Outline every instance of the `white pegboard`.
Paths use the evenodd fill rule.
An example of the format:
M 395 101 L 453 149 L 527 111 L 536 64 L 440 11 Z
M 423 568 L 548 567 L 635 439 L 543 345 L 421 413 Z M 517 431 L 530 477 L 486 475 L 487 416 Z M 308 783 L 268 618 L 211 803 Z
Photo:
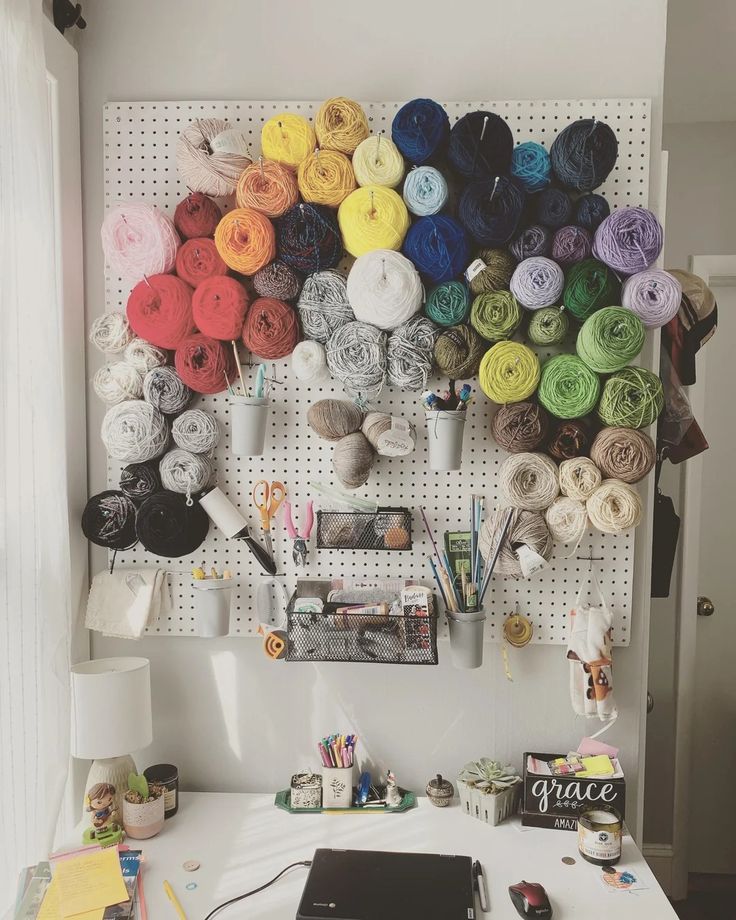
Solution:
M 297 573 L 280 516 L 274 524 L 273 539 L 280 575 L 290 593 L 299 574 L 315 577 L 414 577 L 429 582 L 426 559 L 430 548 L 422 528 L 418 508 L 424 506 L 436 533 L 466 528 L 471 493 L 486 495 L 486 509 L 495 507 L 498 499 L 497 470 L 506 455 L 490 437 L 489 424 L 493 408 L 480 391 L 470 411 L 465 436 L 462 473 L 434 473 L 428 467 L 424 417 L 417 395 L 387 387 L 374 405 L 413 421 L 418 435 L 415 453 L 404 459 L 378 458 L 368 482 L 359 492 L 383 505 L 412 507 L 414 544 L 412 552 L 317 551 L 313 532 L 307 569 Z M 202 117 L 221 117 L 244 130 L 250 139 L 252 156 L 259 156 L 261 125 L 277 111 L 294 110 L 312 119 L 320 103 L 300 102 L 118 102 L 104 106 L 104 176 L 106 209 L 123 199 L 151 202 L 171 214 L 186 191 L 177 177 L 175 148 L 178 134 L 190 121 Z M 228 403 L 225 394 L 195 398 L 193 404 L 215 413 L 223 433 L 216 457 L 217 483 L 257 528 L 258 520 L 249 498 L 255 481 L 262 478 L 284 480 L 298 513 L 310 495 L 308 481 L 334 482 L 331 465 L 332 446 L 313 435 L 306 422 L 307 409 L 316 399 L 345 396 L 338 380 L 319 386 L 302 385 L 291 379 L 288 359 L 275 363 L 277 377 L 265 455 L 246 462 L 231 457 Z M 503 621 L 517 603 L 534 624 L 533 643 L 562 644 L 566 641 L 567 615 L 588 564 L 576 558 L 593 552 L 604 592 L 615 615 L 614 643 L 629 644 L 634 556 L 634 533 L 610 537 L 591 530 L 573 557 L 565 558 L 570 549 L 557 547 L 550 569 L 529 581 L 495 578 L 486 598 L 486 640 L 499 641 Z M 618 163 L 601 190 L 612 206 L 647 205 L 650 149 L 650 101 L 646 99 L 445 102 L 451 123 L 467 112 L 483 107 L 498 112 L 510 123 L 516 143 L 534 139 L 549 147 L 557 132 L 578 118 L 595 116 L 609 123 L 619 137 Z M 271 619 L 272 610 L 256 612 L 255 595 L 263 576 L 244 544 L 227 541 L 213 526 L 204 544 L 191 558 L 161 559 L 137 549 L 118 554 L 117 566 L 160 566 L 169 570 L 174 610 L 170 617 L 152 626 L 150 635 L 196 635 L 191 569 L 200 565 L 230 568 L 236 576 L 231 615 L 232 636 L 253 636 L 260 620 Z M 389 132 L 393 117 L 402 102 L 363 103 L 374 133 Z M 106 280 L 106 309 L 124 309 L 130 287 L 108 273 Z M 109 487 L 117 487 L 120 465 L 112 460 L 108 465 Z M 243 367 L 252 382 L 256 370 Z M 438 390 L 439 377 L 429 385 Z

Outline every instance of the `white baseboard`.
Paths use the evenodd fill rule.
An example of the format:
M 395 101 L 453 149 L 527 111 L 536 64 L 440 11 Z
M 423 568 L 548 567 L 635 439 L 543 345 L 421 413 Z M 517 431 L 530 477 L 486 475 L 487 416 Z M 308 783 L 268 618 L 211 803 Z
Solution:
M 673 849 L 672 844 L 644 844 L 642 848 L 642 852 L 647 862 L 660 885 L 665 893 L 669 896 L 672 890 L 672 871 Z

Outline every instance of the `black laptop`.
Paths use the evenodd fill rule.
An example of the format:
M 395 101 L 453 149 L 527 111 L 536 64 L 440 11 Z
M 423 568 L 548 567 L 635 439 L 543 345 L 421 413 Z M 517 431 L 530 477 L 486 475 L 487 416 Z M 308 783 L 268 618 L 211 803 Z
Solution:
M 296 920 L 431 920 L 475 920 L 471 858 L 464 856 L 355 850 L 316 849 Z

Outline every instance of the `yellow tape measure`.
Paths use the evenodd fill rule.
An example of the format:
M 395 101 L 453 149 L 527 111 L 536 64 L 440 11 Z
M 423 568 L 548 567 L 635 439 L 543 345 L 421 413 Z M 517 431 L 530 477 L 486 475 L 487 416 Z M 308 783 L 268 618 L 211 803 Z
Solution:
M 533 626 L 528 618 L 520 614 L 517 603 L 516 612 L 509 615 L 503 626 L 503 634 L 504 640 L 502 648 L 502 652 L 506 676 L 509 681 L 513 680 L 511 673 L 508 651 L 508 645 L 517 648 L 522 648 L 530 642 L 533 634 Z

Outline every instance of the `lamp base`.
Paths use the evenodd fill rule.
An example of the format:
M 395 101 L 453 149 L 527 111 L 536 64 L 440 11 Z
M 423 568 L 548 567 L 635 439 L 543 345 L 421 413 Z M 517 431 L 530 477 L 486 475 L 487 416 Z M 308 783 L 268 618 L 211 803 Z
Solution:
M 122 825 L 122 805 L 123 797 L 128 787 L 128 777 L 130 773 L 137 773 L 136 765 L 131 755 L 125 755 L 117 757 L 97 759 L 93 761 L 86 783 L 83 804 L 83 821 L 89 822 L 90 814 L 87 809 L 87 794 L 92 787 L 99 783 L 106 783 L 115 787 L 114 808 L 118 812 L 120 825 Z

